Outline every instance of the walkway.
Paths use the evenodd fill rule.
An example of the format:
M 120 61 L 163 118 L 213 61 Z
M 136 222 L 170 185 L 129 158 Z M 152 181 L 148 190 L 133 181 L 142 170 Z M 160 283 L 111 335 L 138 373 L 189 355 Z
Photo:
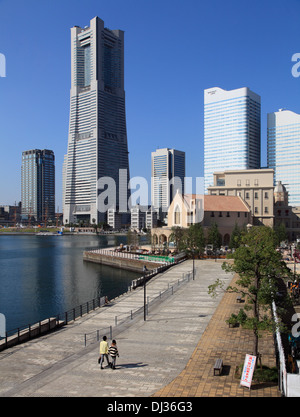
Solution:
M 276 387 L 254 387 L 250 391 L 239 387 L 239 381 L 234 378 L 235 365 L 243 362 L 244 355 L 251 347 L 251 341 L 247 333 L 238 328 L 229 329 L 225 322 L 226 318 L 237 309 L 234 296 L 221 293 L 215 301 L 207 293 L 208 286 L 218 278 L 231 282 L 232 275 L 223 273 L 220 262 L 208 261 L 196 261 L 196 270 L 195 279 L 176 287 L 177 280 L 192 270 L 192 261 L 187 261 L 155 277 L 147 286 L 147 294 L 150 300 L 168 287 L 174 286 L 174 293 L 151 308 L 145 322 L 142 314 L 125 324 L 113 328 L 113 337 L 117 339 L 120 356 L 117 360 L 117 370 L 108 369 L 100 370 L 97 362 L 98 356 L 98 343 L 92 343 L 84 347 L 84 334 L 115 325 L 115 316 L 126 315 L 143 305 L 143 287 L 115 299 L 112 305 L 97 310 L 58 331 L 7 350 L 0 353 L 0 396 L 5 397 L 42 397 L 91 397 L 224 396 L 280 396 Z M 225 364 L 224 375 L 213 377 L 213 364 L 216 356 L 221 356 Z M 271 337 L 264 345 L 263 354 L 264 362 L 273 363 L 273 342 Z

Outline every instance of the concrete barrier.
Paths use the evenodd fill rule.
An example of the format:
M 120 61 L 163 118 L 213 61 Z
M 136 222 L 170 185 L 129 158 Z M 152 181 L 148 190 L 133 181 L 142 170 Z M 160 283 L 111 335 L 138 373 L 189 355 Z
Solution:
M 133 259 L 124 257 L 124 258 L 117 255 L 112 254 L 108 254 L 98 253 L 95 251 L 84 251 L 83 256 L 83 260 L 86 261 L 102 264 L 114 267 L 132 271 L 137 272 L 143 272 L 144 265 L 146 265 L 147 269 L 151 270 L 161 265 L 165 264 L 164 262 L 160 263 L 156 263 L 145 260 Z

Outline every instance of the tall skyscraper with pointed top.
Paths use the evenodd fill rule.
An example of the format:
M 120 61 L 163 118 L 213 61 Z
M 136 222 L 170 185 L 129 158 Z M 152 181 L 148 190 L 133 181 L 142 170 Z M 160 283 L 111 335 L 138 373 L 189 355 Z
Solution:
M 104 23 L 100 18 L 96 17 L 90 21 L 90 27 L 81 28 L 77 26 L 71 28 L 71 80 L 69 129 L 67 154 L 64 161 L 63 174 L 63 212 L 64 222 L 73 222 L 86 221 L 90 223 L 106 221 L 106 213 L 99 209 L 99 198 L 98 179 L 105 177 L 111 178 L 115 184 L 115 199 L 114 208 L 118 211 L 121 199 L 127 202 L 128 198 L 127 191 L 129 176 L 129 165 L 125 105 L 124 76 L 124 32 L 120 30 L 110 30 L 104 27 Z

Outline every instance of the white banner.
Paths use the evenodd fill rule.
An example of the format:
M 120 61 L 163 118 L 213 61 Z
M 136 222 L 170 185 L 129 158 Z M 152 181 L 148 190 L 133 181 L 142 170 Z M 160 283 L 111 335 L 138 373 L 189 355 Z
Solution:
M 248 387 L 250 389 L 251 384 L 256 361 L 256 356 L 246 354 L 243 370 L 241 378 L 240 385 Z

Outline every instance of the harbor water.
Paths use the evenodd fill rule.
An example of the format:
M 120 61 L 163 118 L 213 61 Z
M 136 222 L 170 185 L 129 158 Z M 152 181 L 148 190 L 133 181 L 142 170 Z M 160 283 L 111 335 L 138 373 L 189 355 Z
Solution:
M 108 235 L 21 235 L 1 235 L 0 240 L 0 313 L 4 314 L 6 319 L 6 327 L 8 331 L 55 316 L 80 305 L 97 297 L 107 296 L 110 300 L 127 291 L 132 280 L 141 275 L 137 273 L 83 261 L 83 251 L 87 249 L 117 246 L 121 243 L 126 243 L 126 236 Z

